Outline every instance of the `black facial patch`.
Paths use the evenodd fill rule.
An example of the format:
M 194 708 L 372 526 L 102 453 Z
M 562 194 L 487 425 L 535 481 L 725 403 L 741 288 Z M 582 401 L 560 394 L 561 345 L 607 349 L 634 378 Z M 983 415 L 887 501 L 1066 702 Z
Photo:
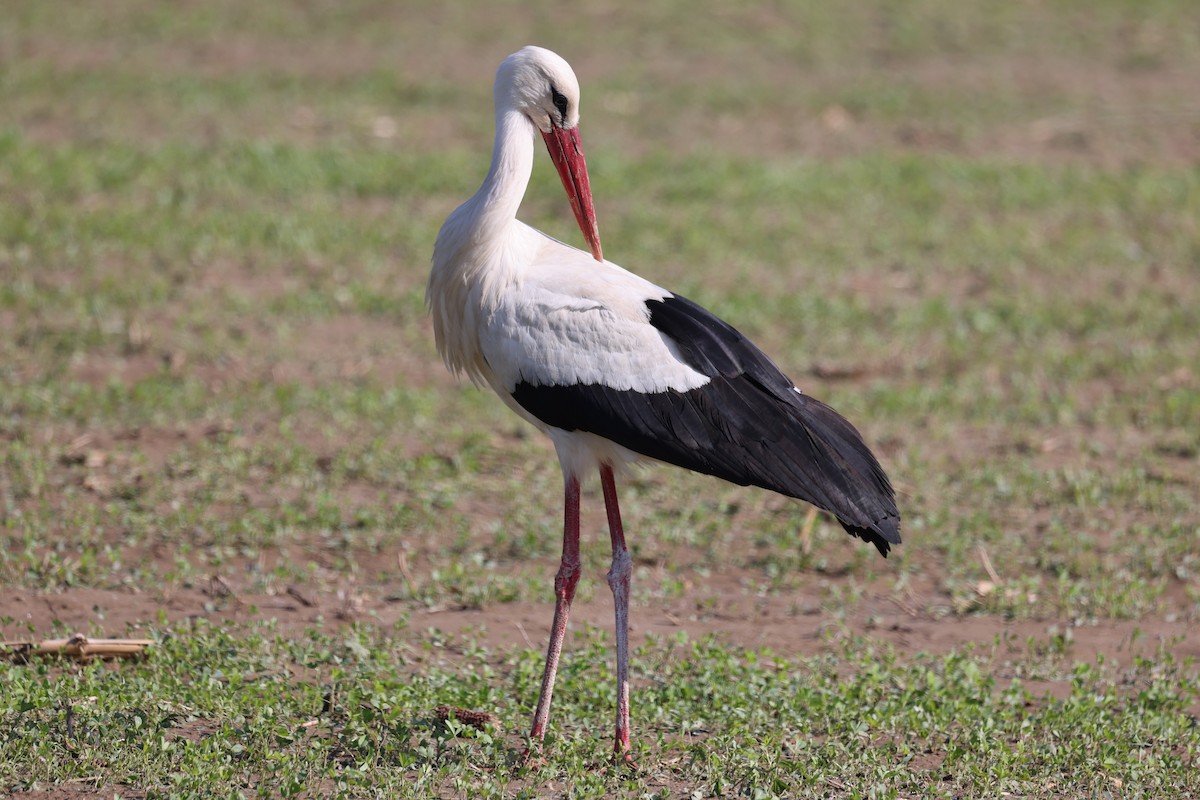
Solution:
M 559 117 L 558 121 L 560 125 L 566 122 L 568 107 L 568 99 L 552 84 L 550 88 L 551 90 L 552 102 L 559 113 Z

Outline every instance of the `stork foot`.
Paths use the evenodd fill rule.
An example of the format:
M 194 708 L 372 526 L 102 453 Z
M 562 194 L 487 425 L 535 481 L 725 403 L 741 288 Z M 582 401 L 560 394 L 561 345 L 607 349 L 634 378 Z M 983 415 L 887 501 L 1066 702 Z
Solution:
M 547 766 L 548 762 L 542 753 L 542 746 L 541 742 L 535 742 L 525 747 L 523 751 L 517 756 L 516 762 L 518 766 L 533 769 L 538 769 Z
M 623 750 L 618 748 L 614 752 L 611 757 L 609 767 L 603 770 L 607 772 L 610 768 L 613 772 L 621 771 L 628 772 L 635 772 L 639 769 L 638 765 L 634 760 L 631 752 L 628 748 Z

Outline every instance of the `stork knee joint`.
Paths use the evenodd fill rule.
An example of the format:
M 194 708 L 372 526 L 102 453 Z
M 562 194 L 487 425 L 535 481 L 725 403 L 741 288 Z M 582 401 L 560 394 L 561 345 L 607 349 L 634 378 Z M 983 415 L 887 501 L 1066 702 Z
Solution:
M 632 572 L 632 559 L 627 549 L 622 549 L 614 553 L 612 564 L 608 573 L 608 582 L 613 591 L 620 587 L 628 588 Z

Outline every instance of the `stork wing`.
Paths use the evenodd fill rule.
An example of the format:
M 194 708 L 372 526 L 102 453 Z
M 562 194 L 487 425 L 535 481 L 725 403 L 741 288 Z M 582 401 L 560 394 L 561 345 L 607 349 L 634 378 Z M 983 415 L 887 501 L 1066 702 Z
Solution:
M 732 327 L 690 300 L 659 290 L 658 296 L 639 296 L 640 313 L 608 305 L 601 298 L 531 302 L 504 330 L 491 349 L 504 351 L 508 389 L 519 406 L 549 426 L 592 433 L 645 456 L 744 485 L 754 485 L 805 500 L 834 514 L 849 532 L 874 544 L 886 556 L 891 543 L 899 543 L 899 517 L 892 488 L 880 465 L 853 426 L 830 407 L 801 393 L 764 353 Z

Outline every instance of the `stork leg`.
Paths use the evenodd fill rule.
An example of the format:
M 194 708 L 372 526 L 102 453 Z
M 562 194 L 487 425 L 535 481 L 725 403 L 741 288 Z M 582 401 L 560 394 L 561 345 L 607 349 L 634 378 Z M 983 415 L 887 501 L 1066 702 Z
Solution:
M 600 468 L 601 480 L 611 538 L 613 556 L 608 581 L 614 597 L 617 664 L 617 698 L 614 749 L 615 756 L 626 760 L 630 759 L 629 688 L 629 669 L 628 624 L 632 560 L 626 545 L 620 515 L 613 471 L 610 465 L 602 464 Z
M 530 735 L 533 740 L 541 740 L 545 734 L 557 670 L 571 606 L 581 571 L 580 556 L 580 488 L 578 479 L 572 475 L 565 479 L 563 550 L 561 564 L 555 578 L 555 610 L 540 694 Z

